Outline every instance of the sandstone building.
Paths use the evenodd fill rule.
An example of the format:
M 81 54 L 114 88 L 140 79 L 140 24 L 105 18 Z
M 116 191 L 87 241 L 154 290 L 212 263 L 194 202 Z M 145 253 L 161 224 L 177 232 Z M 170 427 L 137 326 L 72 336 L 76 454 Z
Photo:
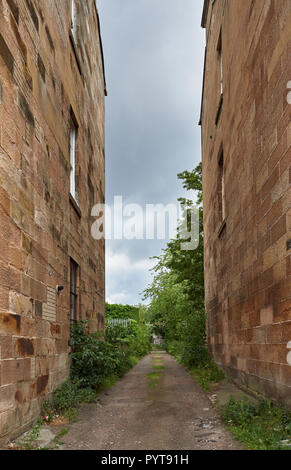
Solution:
M 89 319 L 92 330 L 104 328 L 104 241 L 95 241 L 91 236 L 91 209 L 94 203 L 104 202 L 104 104 L 106 92 L 102 47 L 97 8 L 94 0 L 0 0 L 0 441 L 10 438 L 24 430 L 38 417 L 42 400 L 68 377 L 70 324 L 77 319 Z
M 291 407 L 291 184 L 291 0 L 205 0 L 202 25 L 206 30 L 206 48 L 204 86 L 201 114 L 205 227 L 205 260 L 207 325 L 209 346 L 214 358 L 239 383 Z

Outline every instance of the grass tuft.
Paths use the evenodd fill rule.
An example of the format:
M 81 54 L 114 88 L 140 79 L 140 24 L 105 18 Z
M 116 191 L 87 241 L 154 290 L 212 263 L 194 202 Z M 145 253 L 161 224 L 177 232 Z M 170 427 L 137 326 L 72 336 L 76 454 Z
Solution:
M 278 406 L 273 405 L 270 401 L 261 400 L 258 404 L 253 404 L 247 399 L 239 401 L 231 398 L 228 404 L 222 410 L 222 416 L 223 420 L 229 428 L 234 437 L 246 446 L 249 450 L 291 450 L 291 413 Z
M 155 388 L 157 386 L 160 379 L 162 375 L 160 372 L 152 372 L 148 374 L 147 375 L 149 379 L 149 385 L 151 388 Z
M 202 366 L 189 369 L 190 373 L 196 382 L 202 387 L 204 391 L 208 392 L 212 390 L 213 385 L 219 382 L 224 379 L 224 375 L 221 369 L 213 362 L 209 360 L 209 362 Z

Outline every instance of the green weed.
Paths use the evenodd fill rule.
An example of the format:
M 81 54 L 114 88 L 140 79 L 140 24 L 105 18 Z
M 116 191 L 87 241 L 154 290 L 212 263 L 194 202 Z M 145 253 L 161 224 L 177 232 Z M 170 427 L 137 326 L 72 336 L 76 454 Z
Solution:
M 35 450 L 34 443 L 38 438 L 40 434 L 40 430 L 42 425 L 42 421 L 40 419 L 37 424 L 25 435 L 23 441 L 19 441 L 17 444 L 22 448 L 26 450 Z
M 237 401 L 231 398 L 229 402 L 222 410 L 222 417 L 225 422 L 236 439 L 243 443 L 248 449 L 257 450 L 291 450 L 291 413 L 278 406 L 273 405 L 271 402 L 262 400 L 257 404 L 253 404 L 248 400 Z
M 155 388 L 157 386 L 160 379 L 162 375 L 160 372 L 152 372 L 148 374 L 147 375 L 149 379 L 149 385 L 151 388 Z

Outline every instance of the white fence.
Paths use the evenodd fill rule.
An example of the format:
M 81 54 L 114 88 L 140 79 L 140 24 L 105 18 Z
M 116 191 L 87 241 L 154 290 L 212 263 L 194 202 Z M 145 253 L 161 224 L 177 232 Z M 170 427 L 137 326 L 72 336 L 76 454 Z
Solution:
M 127 327 L 128 325 L 131 321 L 130 319 L 108 319 L 107 321 L 107 325 L 114 326 L 118 325 L 119 326 Z

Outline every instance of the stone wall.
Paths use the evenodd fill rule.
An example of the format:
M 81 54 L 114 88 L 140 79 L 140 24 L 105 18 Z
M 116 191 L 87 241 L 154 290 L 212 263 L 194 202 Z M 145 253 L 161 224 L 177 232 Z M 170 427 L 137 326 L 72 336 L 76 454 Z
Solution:
M 98 15 L 94 0 L 74 1 L 74 23 L 71 18 L 71 0 L 0 0 L 0 440 L 6 440 L 26 429 L 38 417 L 43 399 L 68 377 L 69 367 L 70 307 L 70 268 L 71 258 L 78 266 L 76 309 L 78 319 L 89 319 L 91 330 L 104 329 L 104 241 L 94 241 L 90 233 L 92 221 L 90 214 L 92 204 L 104 202 L 104 104 L 106 91 Z M 75 184 L 78 196 L 77 202 L 70 195 L 70 133 L 72 116 L 77 127 Z M 64 290 L 57 294 L 55 286 L 63 286 Z
M 291 2 L 284 0 L 215 0 L 205 0 L 202 24 L 206 29 L 207 42 L 204 86 L 201 121 L 202 127 L 203 171 L 205 226 L 205 253 L 206 305 L 208 316 L 208 337 L 210 349 L 216 361 L 222 365 L 235 380 L 271 398 L 280 400 L 291 407 L 291 364 L 289 350 L 291 338 L 291 124 L 291 99 L 287 99 L 291 77 Z

